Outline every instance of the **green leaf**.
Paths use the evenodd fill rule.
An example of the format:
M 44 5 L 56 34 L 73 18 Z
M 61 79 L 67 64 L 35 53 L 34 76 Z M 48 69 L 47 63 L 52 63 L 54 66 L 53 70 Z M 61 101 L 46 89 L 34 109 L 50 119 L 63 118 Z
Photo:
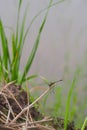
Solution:
M 28 34 L 31 27 L 33 23 L 36 19 L 39 15 L 40 17 L 40 14 L 47 10 L 49 10 L 47 9 L 55 6 L 63 2 L 64 1 L 66 0 L 61 0 L 56 2 L 55 1 L 52 5 L 51 3 L 50 6 L 48 6 L 43 9 L 36 14 L 31 21 L 25 33 L 24 37 L 24 41 L 25 41 L 27 34 Z M 52 3 L 51 0 L 50 2 Z
M 28 80 L 29 81 L 30 80 L 38 77 L 38 75 L 32 75 L 28 77 L 23 80 L 23 82 L 26 82 Z
M 81 130 L 85 130 L 85 128 L 87 124 L 87 117 L 86 117 L 81 129 Z
M 12 73 L 12 80 L 16 80 L 18 78 L 18 73 L 19 73 L 20 59 L 21 59 L 21 55 L 22 55 L 22 49 L 23 49 L 23 45 L 25 44 L 23 43 L 23 37 L 24 37 L 25 22 L 26 22 L 27 9 L 28 9 L 28 6 L 26 8 L 24 13 L 24 16 L 23 16 L 22 24 L 21 24 L 20 33 L 19 33 L 19 40 L 18 43 L 16 43 L 17 41 L 13 42 L 13 50 L 15 50 L 15 53 L 14 53 L 14 60 L 13 60 L 13 73 Z M 14 37 L 13 37 L 13 41 L 14 41 Z M 16 35 L 17 38 L 17 35 Z M 18 40 L 16 39 L 16 40 Z M 14 49 L 15 48 L 15 49 Z
M 70 88 L 67 99 L 66 108 L 65 116 L 64 123 L 64 130 L 68 129 L 67 128 L 68 121 L 69 111 L 71 98 L 73 91 L 74 88 L 77 80 L 76 79 L 76 75 L 75 75 Z
M 48 9 L 45 16 L 43 21 L 39 29 L 39 31 L 35 42 L 33 48 L 29 57 L 26 65 L 22 76 L 21 83 L 23 82 L 23 78 L 24 80 L 28 72 L 29 71 L 35 56 L 39 43 L 41 36 L 42 31 L 44 27 L 47 17 L 49 9 L 48 7 Z M 52 2 L 52 0 L 51 0 L 49 6 L 49 8 Z
M 17 19 L 16 30 L 16 46 L 18 44 L 19 32 L 19 23 L 20 15 L 20 11 L 22 3 L 22 0 L 19 0 L 18 13 Z
M 4 28 L 1 20 L 0 21 L 0 32 L 1 42 L 3 55 L 3 59 L 2 64 L 5 69 L 5 70 L 9 70 L 8 67 L 8 65 L 11 65 L 10 55 L 9 54 L 8 43 L 7 38 L 5 34 Z M 4 76 L 8 77 L 7 76 L 7 73 L 5 71 Z
M 19 10 L 22 4 L 22 1 L 24 0 L 19 0 Z
M 15 36 L 13 32 L 12 37 L 12 59 L 13 61 L 16 54 L 17 49 L 16 45 Z

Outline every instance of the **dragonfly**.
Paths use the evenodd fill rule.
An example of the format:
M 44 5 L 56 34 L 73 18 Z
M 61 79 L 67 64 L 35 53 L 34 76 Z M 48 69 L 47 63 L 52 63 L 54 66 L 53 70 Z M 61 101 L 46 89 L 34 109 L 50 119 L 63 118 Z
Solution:
M 56 86 L 58 82 L 64 81 L 61 79 L 60 80 L 51 82 L 47 85 L 51 88 Z
M 63 81 L 62 79 L 55 81 L 50 82 L 44 77 L 40 76 L 40 77 L 44 82 L 46 84 L 50 87 L 48 88 L 52 88 L 58 85 L 57 84 L 57 83 Z
M 42 90 L 43 87 L 41 86 L 47 85 L 49 88 L 50 90 L 51 88 L 54 93 L 54 89 L 52 89 L 58 85 L 58 82 L 64 81 L 62 79 L 55 81 L 51 81 L 53 82 L 48 81 L 48 79 L 46 79 L 46 78 L 42 76 L 37 76 L 45 83 L 39 83 L 39 88 L 38 85 L 36 85 L 37 83 L 34 85 L 37 87 L 34 87 L 33 91 L 34 89 L 38 89 Z

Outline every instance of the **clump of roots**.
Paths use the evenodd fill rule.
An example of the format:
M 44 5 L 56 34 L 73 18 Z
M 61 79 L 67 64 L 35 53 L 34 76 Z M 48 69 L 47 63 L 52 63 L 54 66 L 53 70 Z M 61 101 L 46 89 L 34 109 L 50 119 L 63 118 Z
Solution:
M 28 92 L 23 90 L 21 86 L 17 85 L 14 84 L 14 82 L 10 82 L 10 83 L 3 85 L 0 90 L 0 130 L 59 130 L 57 129 L 63 130 L 64 126 L 64 119 L 58 118 L 56 119 L 42 115 L 39 111 L 38 108 L 35 107 L 35 103 L 36 105 L 38 101 L 52 89 L 52 87 L 48 87 L 37 99 L 32 102 L 30 100 L 30 96 Z M 75 130 L 75 128 L 74 123 L 69 123 L 67 127 L 67 130 Z
M 38 99 L 37 99 L 33 102 L 32 102 L 29 100 L 30 98 L 28 93 L 21 88 L 23 87 L 15 85 L 14 82 L 11 82 L 7 84 L 2 87 L 1 86 L 0 93 L 0 129 L 4 130 L 2 129 L 10 130 L 10 129 L 14 130 L 18 129 L 17 130 L 33 129 L 32 128 L 36 130 L 40 130 L 43 129 L 41 130 L 47 129 L 47 126 L 43 125 L 44 124 L 51 121 L 53 120 L 50 118 L 46 118 L 43 116 L 42 115 L 38 110 L 38 108 L 34 107 L 34 104 L 38 102 L 49 90 L 48 88 Z

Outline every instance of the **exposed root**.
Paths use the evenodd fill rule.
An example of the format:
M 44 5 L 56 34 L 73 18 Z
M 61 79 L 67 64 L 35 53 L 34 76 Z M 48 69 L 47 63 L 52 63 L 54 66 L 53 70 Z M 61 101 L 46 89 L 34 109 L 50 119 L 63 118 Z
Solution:
M 54 129 L 51 127 L 46 126 L 44 125 L 48 122 L 50 122 L 54 119 L 45 119 L 39 111 L 34 106 L 40 99 L 50 91 L 50 88 L 49 88 L 38 97 L 35 101 L 31 103 L 30 98 L 28 92 L 28 88 L 26 93 L 24 90 L 22 90 L 21 86 L 18 86 L 14 85 L 14 82 L 11 82 L 9 83 L 4 86 L 3 87 L 0 91 L 0 127 L 5 128 L 11 130 L 9 129 L 15 130 L 13 129 L 22 130 L 33 128 L 34 128 L 38 130 L 48 130 L 52 128 L 52 130 Z

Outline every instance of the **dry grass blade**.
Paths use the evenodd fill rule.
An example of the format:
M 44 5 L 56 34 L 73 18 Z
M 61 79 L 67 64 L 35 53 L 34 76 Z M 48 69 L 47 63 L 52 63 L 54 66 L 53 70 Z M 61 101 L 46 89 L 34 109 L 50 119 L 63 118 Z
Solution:
M 26 124 L 26 129 L 28 126 L 28 122 L 31 123 L 29 122 L 33 121 L 30 111 L 30 109 L 27 109 Z M 27 82 L 26 83 L 26 89 L 27 95 L 28 105 L 28 107 L 30 103 L 29 90 Z M 33 126 L 34 126 L 34 125 L 33 124 Z
M 6 123 L 7 125 L 9 123 L 10 115 L 11 112 L 9 108 L 8 113 Z
M 5 124 L 6 120 L 3 116 L 1 116 L 0 121 Z
M 8 117 L 1 111 L 0 110 L 0 115 L 6 118 Z
M 3 92 L 3 95 L 7 103 L 9 108 L 8 111 L 10 110 L 10 112 L 13 116 L 15 119 L 15 115 L 13 111 L 7 98 L 5 94 Z M 7 120 L 9 120 L 8 118 Z
M 38 91 L 42 90 L 46 90 L 46 88 L 41 86 L 37 86 L 35 87 L 34 87 L 30 89 L 30 93 L 31 93 L 37 90 Z
M 42 130 L 56 130 L 54 128 L 46 126 L 40 125 L 37 126 Z
M 29 122 L 28 125 L 29 126 L 33 124 L 38 124 L 42 123 L 51 122 L 54 120 L 52 119 L 43 120 L 45 119 L 37 121 Z M 16 123 L 11 125 L 15 125 L 15 127 L 20 126 L 18 127 L 22 126 L 25 126 L 25 123 L 22 123 L 18 124 Z
M 5 127 L 0 126 L 0 130 L 17 130 L 13 128 L 12 127 L 4 126 Z

